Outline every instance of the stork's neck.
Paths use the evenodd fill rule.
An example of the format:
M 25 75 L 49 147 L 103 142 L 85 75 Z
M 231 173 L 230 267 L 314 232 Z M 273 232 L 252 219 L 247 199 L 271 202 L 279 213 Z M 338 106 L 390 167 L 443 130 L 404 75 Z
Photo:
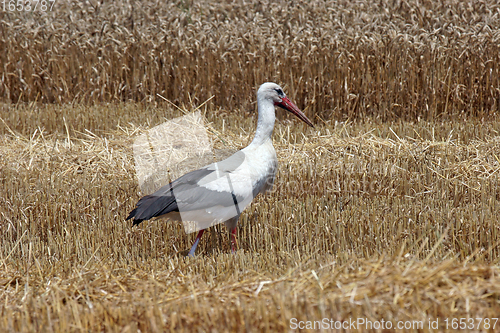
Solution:
M 255 136 L 251 144 L 252 145 L 261 145 L 267 141 L 272 139 L 272 135 L 274 127 L 275 119 L 275 107 L 272 101 L 266 99 L 258 98 L 258 121 Z

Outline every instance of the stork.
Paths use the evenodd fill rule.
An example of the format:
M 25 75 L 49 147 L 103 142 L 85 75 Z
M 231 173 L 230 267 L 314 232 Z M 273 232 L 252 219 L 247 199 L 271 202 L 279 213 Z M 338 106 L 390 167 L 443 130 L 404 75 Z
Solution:
M 176 221 L 199 221 L 201 226 L 194 243 L 189 252 L 189 256 L 193 256 L 206 227 L 223 221 L 231 234 L 231 251 L 235 252 L 237 244 L 236 238 L 237 224 L 240 215 L 256 195 L 270 190 L 273 184 L 278 165 L 277 156 L 272 143 L 272 137 L 275 121 L 275 106 L 279 106 L 293 114 L 313 128 L 311 121 L 287 97 L 280 86 L 274 83 L 268 82 L 261 85 L 257 92 L 258 120 L 256 132 L 253 140 L 248 146 L 222 161 L 208 165 L 200 169 L 188 173 L 162 187 L 154 193 L 142 197 L 128 216 L 127 220 L 133 218 L 133 226 L 155 217 L 164 216 Z

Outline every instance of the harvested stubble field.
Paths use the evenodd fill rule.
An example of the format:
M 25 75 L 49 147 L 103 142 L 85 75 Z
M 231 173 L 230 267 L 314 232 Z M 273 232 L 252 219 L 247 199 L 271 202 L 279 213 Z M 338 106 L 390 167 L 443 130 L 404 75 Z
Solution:
M 212 2 L 56 2 L 52 13 L 0 12 L 0 238 L 0 332 L 41 332 L 288 331 L 301 321 L 350 320 L 390 321 L 395 331 L 454 331 L 453 321 L 464 317 L 470 331 L 499 331 L 500 324 L 491 319 L 489 326 L 475 319 L 500 317 L 499 219 L 500 213 L 500 121 L 498 117 L 500 96 L 500 6 L 494 1 L 387 1 L 293 2 Z M 184 234 L 182 225 L 161 220 L 146 222 L 135 228 L 123 220 L 140 196 L 134 169 L 132 143 L 138 134 L 182 113 L 157 94 L 190 111 L 214 95 L 202 108 L 216 149 L 238 149 L 249 143 L 255 128 L 255 89 L 264 81 L 277 81 L 317 125 L 313 130 L 279 112 L 273 140 L 281 163 L 273 193 L 255 200 L 240 218 L 238 253 L 231 256 L 226 228 L 218 225 L 201 241 L 197 258 L 186 258 L 180 253 L 189 248 L 195 236 Z M 369 331 L 367 325 L 349 326 L 347 331 Z M 397 330 L 398 322 L 408 327 Z

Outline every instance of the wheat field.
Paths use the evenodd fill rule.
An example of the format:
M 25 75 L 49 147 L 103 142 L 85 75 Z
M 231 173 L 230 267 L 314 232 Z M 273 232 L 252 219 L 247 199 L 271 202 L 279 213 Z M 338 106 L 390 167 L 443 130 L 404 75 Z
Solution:
M 180 1 L 55 2 L 51 12 L 0 11 L 0 332 L 251 332 L 312 331 L 481 332 L 500 331 L 500 175 L 500 5 L 495 1 L 345 1 L 263 2 L 251 0 L 230 2 Z M 255 89 L 265 81 L 276 81 L 315 124 L 314 130 L 278 110 L 273 138 L 280 164 L 273 192 L 257 198 L 241 216 L 238 231 L 239 251 L 231 255 L 228 231 L 221 225 L 211 228 L 201 241 L 195 258 L 184 257 L 195 236 L 185 234 L 182 224 L 161 219 L 144 222 L 137 227 L 124 220 L 141 195 L 134 169 L 133 139 L 155 126 L 198 108 L 206 120 L 209 137 L 216 149 L 241 149 L 251 141 L 256 125 Z

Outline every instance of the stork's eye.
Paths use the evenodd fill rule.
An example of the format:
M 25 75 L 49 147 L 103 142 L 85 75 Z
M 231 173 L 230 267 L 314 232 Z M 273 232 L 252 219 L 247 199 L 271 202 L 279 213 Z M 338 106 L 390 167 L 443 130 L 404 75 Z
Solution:
M 279 96 L 283 96 L 284 94 L 282 90 L 283 89 L 276 88 L 275 91 L 277 92 Z

